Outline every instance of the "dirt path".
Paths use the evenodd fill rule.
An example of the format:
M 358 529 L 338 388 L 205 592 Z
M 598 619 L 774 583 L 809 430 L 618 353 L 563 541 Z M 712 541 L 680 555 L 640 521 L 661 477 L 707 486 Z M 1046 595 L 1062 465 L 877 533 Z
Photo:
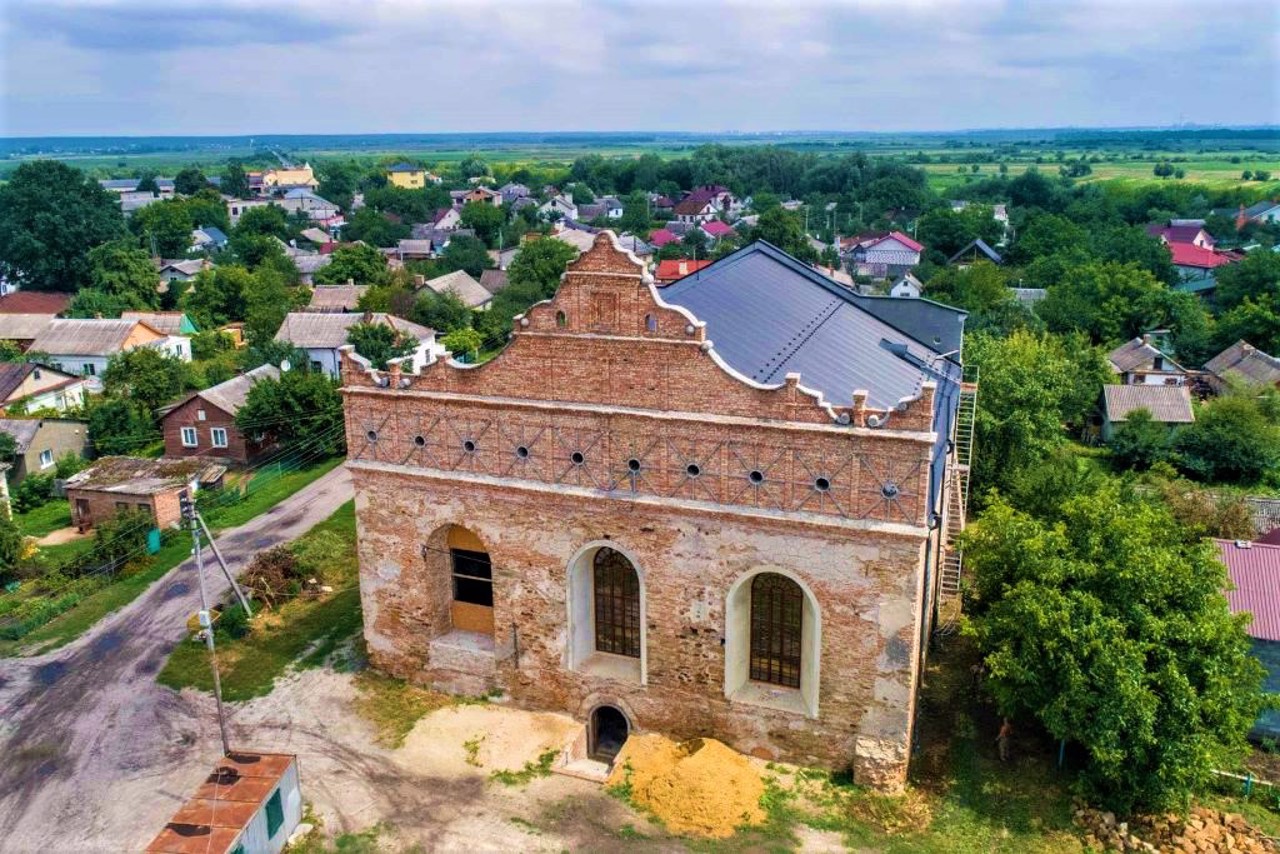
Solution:
M 203 698 L 177 694 L 156 684 L 154 678 L 199 602 L 192 561 L 187 561 L 163 577 L 130 605 L 109 616 L 72 644 L 46 656 L 0 661 L 0 852 L 140 849 L 219 753 L 213 717 L 202 714 Z M 349 475 L 341 466 L 246 524 L 220 534 L 217 543 L 236 572 L 259 550 L 294 539 L 328 516 L 353 495 Z M 214 568 L 206 577 L 218 596 L 226 586 Z M 301 728 L 323 728 L 314 722 Z

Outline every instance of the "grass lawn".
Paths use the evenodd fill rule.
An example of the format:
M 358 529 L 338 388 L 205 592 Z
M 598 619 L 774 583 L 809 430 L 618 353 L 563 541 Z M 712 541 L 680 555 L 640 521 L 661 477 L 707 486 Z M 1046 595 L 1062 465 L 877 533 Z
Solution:
M 341 464 L 344 458 L 334 457 L 314 464 L 278 475 L 269 467 L 255 474 L 249 482 L 246 496 L 240 501 L 224 504 L 215 499 L 218 505 L 204 512 L 206 521 L 211 529 L 218 530 L 241 525 L 308 485 Z
M 341 642 L 357 632 L 361 625 L 361 616 L 355 548 L 355 522 L 353 502 L 348 502 L 296 542 L 301 543 L 320 532 L 328 531 L 338 535 L 346 546 L 340 562 L 343 571 L 323 580 L 335 590 L 318 598 L 298 597 L 271 611 L 256 611 L 250 632 L 239 639 L 218 637 L 218 661 L 224 699 L 236 701 L 269 694 L 276 678 L 296 662 L 304 666 L 317 666 L 323 663 Z M 189 687 L 212 691 L 212 678 L 205 646 L 188 640 L 176 648 L 157 678 L 160 683 L 178 689 Z
M 14 520 L 24 535 L 39 538 L 59 529 L 71 526 L 70 505 L 66 500 L 55 499 L 26 513 L 14 514 Z
M 137 574 L 116 580 L 97 591 L 85 596 L 65 611 L 20 639 L 0 642 L 0 657 L 48 652 L 73 640 L 108 614 L 128 604 L 190 554 L 190 540 L 184 537 L 177 537 L 154 556 L 152 564 Z M 219 506 L 207 513 L 206 520 L 213 531 L 239 526 L 303 488 L 341 463 L 342 458 L 333 458 L 278 476 L 262 476 L 260 489 L 250 485 L 247 496 L 236 504 Z M 58 545 L 43 547 L 41 553 L 47 561 L 58 564 L 91 550 L 95 541 L 89 537 Z M 8 596 L 28 598 L 34 595 L 28 587 Z M 52 502 L 65 508 L 67 502 Z M 358 614 L 358 594 L 355 608 Z

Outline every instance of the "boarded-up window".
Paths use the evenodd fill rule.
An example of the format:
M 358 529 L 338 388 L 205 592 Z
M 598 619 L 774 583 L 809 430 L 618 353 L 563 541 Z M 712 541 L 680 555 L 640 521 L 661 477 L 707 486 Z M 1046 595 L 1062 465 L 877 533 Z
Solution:
M 800 688 L 803 593 L 795 582 L 783 576 L 771 573 L 763 573 L 752 579 L 751 596 L 750 675 L 752 680 L 796 688 Z
M 641 645 L 640 596 L 638 577 L 634 568 L 626 557 L 615 550 L 605 547 L 596 552 L 593 563 L 593 575 L 595 606 L 595 644 L 598 651 L 631 657 L 639 658 Z

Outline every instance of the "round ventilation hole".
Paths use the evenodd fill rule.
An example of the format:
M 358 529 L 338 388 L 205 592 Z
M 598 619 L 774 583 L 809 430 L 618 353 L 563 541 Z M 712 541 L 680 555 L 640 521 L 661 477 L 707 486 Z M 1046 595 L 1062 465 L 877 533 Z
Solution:
M 641 463 L 639 459 L 635 458 L 628 459 L 627 466 L 628 470 L 633 473 L 639 472 L 641 468 Z
M 699 465 L 695 463 L 691 463 L 686 466 L 686 474 L 690 477 L 697 477 L 702 473 Z
M 820 476 L 814 479 L 814 489 L 821 492 L 828 492 L 831 486 L 830 481 L 828 478 Z
M 755 485 L 759 485 L 763 483 L 765 478 L 764 473 L 757 469 L 749 472 L 748 476 L 749 482 Z
M 462 443 L 463 449 L 466 453 L 474 453 L 476 449 L 476 444 L 473 440 L 467 439 Z
M 530 452 L 528 446 L 520 445 L 515 450 L 516 456 L 521 459 L 528 459 Z
M 570 458 L 573 464 L 578 466 L 583 465 L 585 461 L 585 457 L 583 453 L 578 451 L 572 453 Z
M 887 499 L 892 499 L 898 497 L 900 490 L 896 483 L 888 482 L 883 484 L 881 490 L 882 496 Z
M 418 435 L 414 437 L 414 444 L 418 447 L 424 447 L 426 443 L 425 437 L 422 435 Z
M 366 435 L 369 442 L 376 442 L 378 438 L 378 434 L 376 430 L 369 430 Z

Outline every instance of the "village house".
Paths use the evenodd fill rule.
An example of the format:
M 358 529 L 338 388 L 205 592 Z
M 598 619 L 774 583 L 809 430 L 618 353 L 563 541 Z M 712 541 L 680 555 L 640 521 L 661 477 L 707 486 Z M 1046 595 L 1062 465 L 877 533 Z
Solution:
M 1267 692 L 1280 692 L 1280 610 L 1275 606 L 1280 599 L 1280 545 L 1269 543 L 1266 536 L 1258 541 L 1214 539 L 1220 560 L 1227 569 L 1228 587 L 1224 592 L 1231 614 L 1247 614 L 1251 618 L 1244 630 L 1251 639 L 1251 654 L 1265 667 L 1266 675 L 1263 690 Z M 1256 737 L 1280 738 L 1280 710 L 1264 709 L 1255 723 L 1252 735 Z
M 426 171 L 421 167 L 405 162 L 401 162 L 389 167 L 386 172 L 388 183 L 392 186 L 404 189 L 420 189 L 424 187 L 426 182 Z
M 664 287 L 698 271 L 710 265 L 712 261 L 705 259 L 698 260 L 684 259 L 666 259 L 660 260 L 654 273 L 655 283 L 658 287 Z
M 181 259 L 164 261 L 159 269 L 159 278 L 163 283 L 186 282 L 193 280 L 201 271 L 213 267 L 207 259 Z
M 501 269 L 486 269 L 482 271 L 479 283 L 489 294 L 495 295 L 508 286 L 508 275 L 506 271 Z
M 885 233 L 876 233 L 858 236 L 844 246 L 849 245 L 849 256 L 853 274 L 879 280 L 896 277 L 919 265 L 924 246 L 899 231 Z
M 579 214 L 578 209 L 572 200 L 562 195 L 557 195 L 550 199 L 539 207 L 539 214 L 545 219 L 561 218 L 573 220 L 578 219 Z
M 461 198 L 462 204 L 474 203 L 487 204 L 497 207 L 502 205 L 503 199 L 502 194 L 487 187 L 480 186 L 467 191 Z
M 908 272 L 898 278 L 890 288 L 889 295 L 898 298 L 919 298 L 924 290 L 923 284 L 912 273 Z
M 681 237 L 665 227 L 654 231 L 650 234 L 648 242 L 655 248 L 660 249 L 670 243 L 680 241 Z
M 1154 223 L 1146 225 L 1146 233 L 1166 244 L 1181 243 L 1195 246 L 1204 249 L 1212 250 L 1215 246 L 1215 239 L 1204 227 L 1206 221 L 1199 219 L 1174 219 L 1165 224 Z
M 905 313 L 891 326 L 832 281 L 773 247 L 758 242 L 659 292 L 646 270 L 605 232 L 569 267 L 555 296 L 518 318 L 508 348 L 480 367 L 436 359 L 417 373 L 373 371 L 347 350 L 343 366 L 349 469 L 354 479 L 365 640 L 374 666 L 404 679 L 470 695 L 501 689 L 520 707 L 568 712 L 583 722 L 587 753 L 607 762 L 633 729 L 719 739 L 756 756 L 834 768 L 851 767 L 858 783 L 893 789 L 904 784 L 925 654 L 943 574 L 963 467 L 951 451 L 963 385 L 955 356 L 962 344 L 964 312 L 919 301 L 889 300 L 946 316 L 935 341 Z
M 1193 423 L 1195 419 L 1192 407 L 1189 387 L 1185 385 L 1104 385 L 1103 420 L 1101 434 L 1104 441 L 1110 442 L 1117 426 L 1125 422 L 1134 411 L 1142 409 L 1150 413 L 1154 422 L 1165 425 L 1171 429 L 1179 425 Z
M 54 471 L 58 459 L 68 454 L 79 457 L 86 455 L 88 444 L 88 424 L 81 420 L 42 418 L 38 419 L 0 419 L 0 432 L 10 435 L 15 441 L 15 457 L 8 476 L 9 482 L 16 486 L 30 474 L 47 474 Z
M 451 293 L 463 302 L 469 309 L 484 309 L 491 301 L 494 294 L 485 288 L 464 270 L 457 270 L 426 281 L 423 286 L 438 294 Z
M 370 288 L 366 285 L 357 285 L 350 281 L 346 284 L 340 285 L 324 285 L 314 286 L 306 311 L 311 312 L 339 313 L 356 311 L 360 299 Z
M 513 203 L 520 199 L 530 198 L 531 193 L 530 188 L 525 185 L 513 182 L 509 182 L 498 189 L 504 203 Z
M 165 411 L 161 420 L 166 457 L 177 458 L 201 456 L 246 465 L 277 446 L 275 432 L 270 425 L 251 431 L 247 435 L 236 426 L 235 416 L 244 405 L 254 384 L 265 379 L 277 379 L 281 373 L 277 367 L 266 364 L 207 389 L 194 393 Z
M 194 323 L 183 311 L 158 311 L 154 312 L 134 311 L 123 311 L 120 318 L 140 321 L 152 328 L 166 335 L 173 336 L 189 336 L 197 334 L 199 330 Z
M 294 254 L 290 259 L 298 271 L 300 284 L 309 286 L 313 285 L 315 273 L 332 262 L 332 255 L 325 253 L 315 254 Z
M 947 260 L 947 264 L 964 269 L 979 261 L 985 261 L 997 265 L 1004 264 L 1002 255 L 980 238 L 975 238 L 964 247 L 955 253 Z
M 1108 354 L 1108 360 L 1111 370 L 1118 375 L 1122 384 L 1173 385 L 1184 385 L 1188 380 L 1188 372 L 1172 358 L 1157 347 L 1151 334 L 1144 334 L 1117 347 Z
M 445 231 L 457 229 L 461 223 L 461 216 L 459 210 L 455 208 L 450 207 L 440 209 L 435 212 L 430 225 L 434 230 Z
M 249 210 L 256 207 L 261 207 L 273 204 L 276 202 L 270 199 L 256 198 L 254 199 L 230 199 L 225 202 L 230 223 L 233 228 L 237 225 L 241 217 Z
M 1206 363 L 1204 367 L 1210 376 L 1210 383 L 1217 391 L 1226 390 L 1232 383 L 1264 388 L 1280 388 L 1280 359 L 1269 355 L 1243 340 L 1239 340 Z
M 691 196 L 684 199 L 675 205 L 673 212 L 677 221 L 693 225 L 698 225 L 708 222 L 717 216 L 718 210 L 710 200 Z
M 14 345 L 22 352 L 28 351 L 37 337 L 49 327 L 55 319 L 54 315 L 39 313 L 9 313 L 0 315 L 0 341 L 5 341 Z
M 183 361 L 192 361 L 190 337 L 164 333 L 141 320 L 122 319 L 56 319 L 50 322 L 31 344 L 33 351 L 48 354 L 48 363 L 59 370 L 88 377 L 90 391 L 101 390 L 100 377 L 111 357 L 137 347 L 150 347 Z
M 180 496 L 185 492 L 193 499 L 200 488 L 220 488 L 226 467 L 199 459 L 160 459 L 107 456 L 99 459 L 90 467 L 73 475 L 65 481 L 66 497 L 71 506 L 73 524 L 83 532 L 123 511 L 139 510 L 150 514 L 157 528 L 177 527 L 181 523 Z
M 324 313 L 290 312 L 274 337 L 275 341 L 288 342 L 305 351 L 311 368 L 335 378 L 339 376 L 339 349 L 347 345 L 349 328 L 359 323 L 372 323 L 386 325 L 418 341 L 418 346 L 410 358 L 411 365 L 423 365 L 431 355 L 442 353 L 443 349 L 437 344 L 434 331 L 398 317 L 383 313 Z
M 723 238 L 727 237 L 736 236 L 736 232 L 731 226 L 720 220 L 714 219 L 701 223 L 700 229 L 707 237 L 713 241 L 718 241 Z
M 216 252 L 225 248 L 228 242 L 228 237 L 222 230 L 214 226 L 201 225 L 192 231 L 192 238 L 191 251 L 196 252 Z
M 39 364 L 26 362 L 14 363 L 0 362 L 0 410 L 5 410 L 15 415 L 49 409 L 60 412 L 83 405 L 87 391 L 85 379 Z
M 262 192 L 286 191 L 293 189 L 305 189 L 314 190 L 318 188 L 319 184 L 309 163 L 304 163 L 302 167 L 291 167 L 268 170 L 262 173 L 261 180 Z

